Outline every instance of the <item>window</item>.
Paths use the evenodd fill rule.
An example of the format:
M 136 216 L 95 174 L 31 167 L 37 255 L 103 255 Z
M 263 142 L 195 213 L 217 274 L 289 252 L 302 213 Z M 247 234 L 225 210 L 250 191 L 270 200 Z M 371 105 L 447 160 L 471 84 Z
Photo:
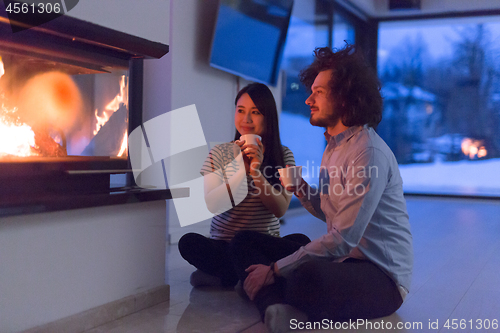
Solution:
M 378 71 L 383 85 L 384 109 L 383 119 L 377 130 L 393 151 L 400 165 L 405 192 L 446 194 L 499 196 L 500 192 L 500 178 L 496 174 L 500 168 L 500 55 L 500 17 L 441 19 L 399 22 L 384 22 L 379 24 Z
M 333 27 L 332 46 L 334 48 L 340 49 L 344 47 L 346 41 L 350 44 L 354 44 L 355 40 L 355 30 L 353 25 L 347 18 L 340 14 L 335 13 L 333 23 L 334 23 Z

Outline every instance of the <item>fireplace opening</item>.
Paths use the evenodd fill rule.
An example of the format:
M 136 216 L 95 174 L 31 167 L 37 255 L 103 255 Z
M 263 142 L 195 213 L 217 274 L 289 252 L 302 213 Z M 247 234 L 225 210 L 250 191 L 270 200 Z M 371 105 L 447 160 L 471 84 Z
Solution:
M 107 66 L 106 69 L 67 62 L 60 59 L 56 61 L 33 55 L 17 54 L 0 48 L 0 168 L 3 172 L 0 178 L 4 178 L 1 193 L 14 196 L 50 195 L 56 193 L 98 193 L 111 190 L 115 187 L 125 186 L 128 161 L 127 144 L 129 121 L 128 95 L 129 91 L 129 68 L 120 66 Z M 118 179 L 118 184 L 113 185 L 111 179 Z M 121 178 L 115 174 L 122 174 Z
M 35 58 L 4 53 L 0 48 L 0 161 L 36 161 L 45 158 L 64 159 L 78 156 L 116 158 L 127 159 L 128 99 L 128 69 L 115 68 L 108 72 L 101 72 L 42 60 Z

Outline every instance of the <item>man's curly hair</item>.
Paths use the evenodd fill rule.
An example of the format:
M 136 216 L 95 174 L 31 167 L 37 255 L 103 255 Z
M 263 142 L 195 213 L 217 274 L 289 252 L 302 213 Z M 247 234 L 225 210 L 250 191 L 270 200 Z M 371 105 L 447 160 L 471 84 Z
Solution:
M 332 73 L 329 83 L 330 95 L 337 112 L 343 124 L 347 127 L 367 124 L 371 127 L 376 127 L 382 119 L 382 98 L 380 92 L 380 83 L 375 72 L 366 62 L 360 51 L 352 45 L 347 44 L 344 48 L 334 53 L 329 47 L 316 48 L 314 52 L 315 56 L 315 60 L 311 65 L 300 72 L 299 77 L 301 82 L 310 90 L 313 83 L 316 77 L 320 72 L 331 69 Z

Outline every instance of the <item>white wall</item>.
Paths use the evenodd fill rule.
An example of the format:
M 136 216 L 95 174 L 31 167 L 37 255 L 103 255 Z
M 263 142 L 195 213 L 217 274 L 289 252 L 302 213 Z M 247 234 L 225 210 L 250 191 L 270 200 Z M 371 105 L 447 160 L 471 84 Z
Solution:
M 165 247 L 166 217 L 164 200 L 150 202 L 64 211 L 0 218 L 0 333 L 16 332 L 57 320 L 73 314 L 163 285 L 165 277 Z
M 172 110 L 192 104 L 196 105 L 207 142 L 226 142 L 231 141 L 234 135 L 234 101 L 237 91 L 237 77 L 210 67 L 208 63 L 213 28 L 217 10 L 217 0 L 172 0 L 170 51 L 166 56 L 171 63 L 171 97 L 170 106 Z M 169 201 L 169 225 L 172 241 L 176 242 L 181 235 L 189 231 L 194 231 L 207 234 L 209 221 L 190 227 L 180 227 L 173 203 Z
M 80 0 L 76 6 L 67 15 L 120 31 L 156 42 L 169 45 L 168 37 L 169 33 L 170 0 L 141 0 L 137 1 L 127 0 Z
M 172 11 L 172 38 L 170 44 L 170 54 L 172 61 L 172 67 L 171 108 L 174 109 L 195 103 L 199 114 L 207 141 L 226 141 L 231 139 L 234 134 L 234 100 L 237 90 L 235 76 L 210 67 L 208 63 L 212 34 L 217 8 L 217 0 L 173 0 Z

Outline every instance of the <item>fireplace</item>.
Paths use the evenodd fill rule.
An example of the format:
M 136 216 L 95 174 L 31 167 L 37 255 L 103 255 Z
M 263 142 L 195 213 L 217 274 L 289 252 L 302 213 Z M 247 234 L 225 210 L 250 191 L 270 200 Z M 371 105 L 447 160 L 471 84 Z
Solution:
M 169 190 L 157 191 L 140 189 L 135 186 L 131 171 L 127 148 L 127 134 L 142 124 L 142 58 L 159 58 L 168 52 L 168 46 L 139 38 L 69 17 L 64 16 L 40 26 L 13 33 L 5 12 L 0 14 L 0 182 L 0 216 L 87 207 L 120 203 L 171 198 L 173 194 Z M 186 195 L 187 191 L 179 191 L 178 195 Z

